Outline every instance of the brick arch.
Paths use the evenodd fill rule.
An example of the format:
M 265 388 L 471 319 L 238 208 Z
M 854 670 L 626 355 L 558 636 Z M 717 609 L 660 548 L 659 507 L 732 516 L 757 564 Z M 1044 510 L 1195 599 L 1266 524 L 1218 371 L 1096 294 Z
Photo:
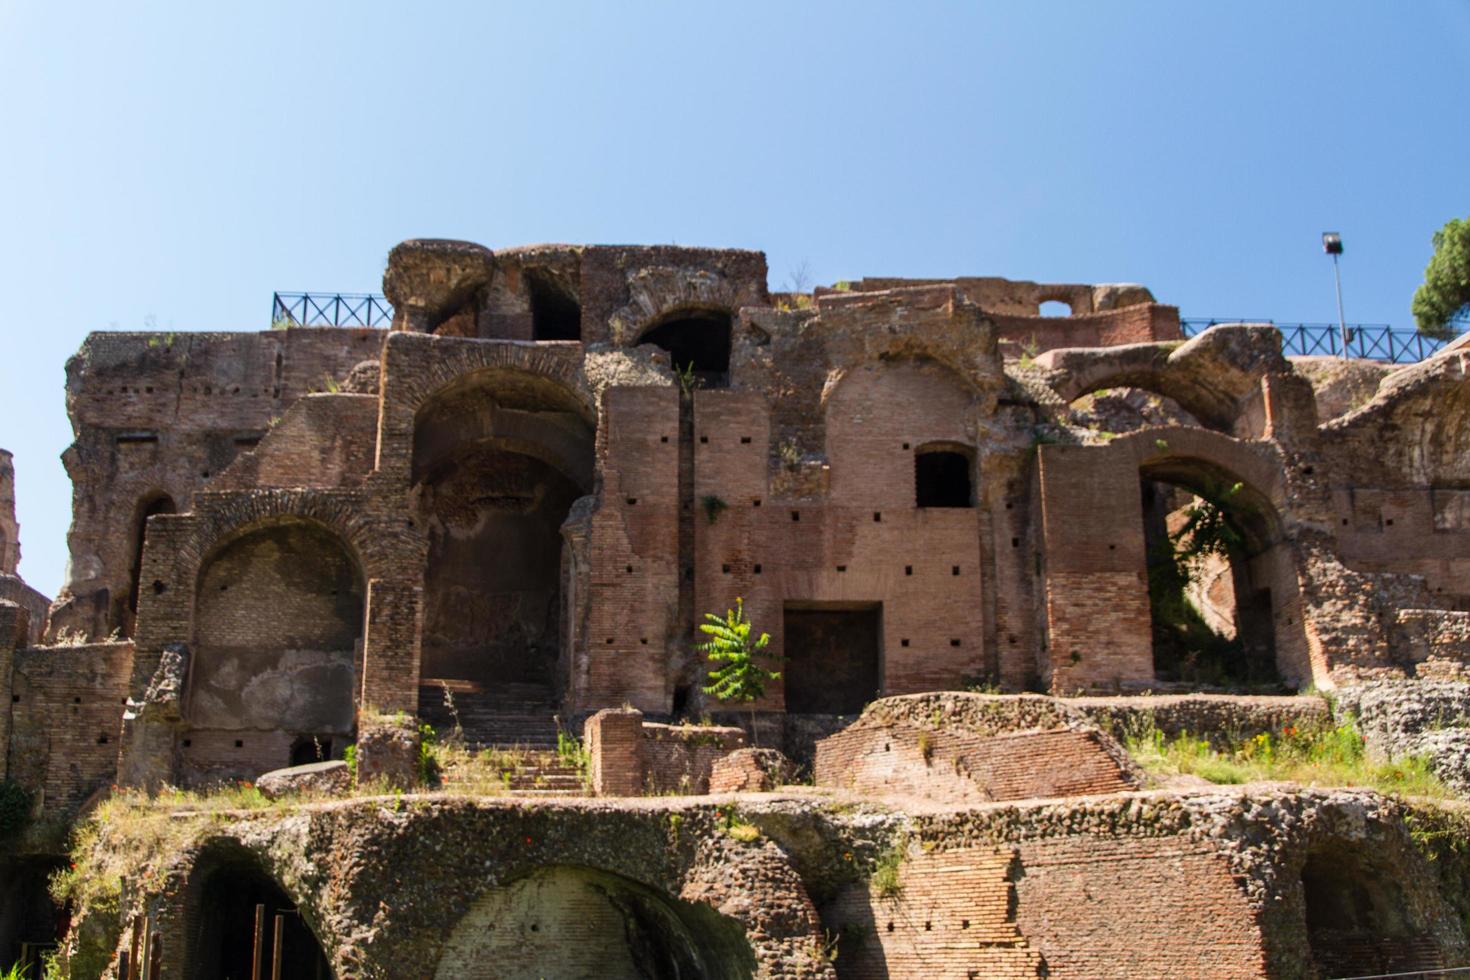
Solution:
M 1287 509 L 1287 488 L 1284 468 L 1276 450 L 1266 444 L 1246 442 L 1211 430 L 1172 426 L 1143 429 L 1117 438 L 1108 445 L 1111 450 L 1132 455 L 1139 469 L 1188 477 L 1193 471 L 1202 479 L 1212 475 L 1228 475 L 1242 484 L 1254 500 L 1269 505 L 1268 530 L 1274 541 L 1285 535 L 1281 514 Z
M 234 837 L 214 837 L 201 844 L 187 870 L 174 876 L 183 902 L 169 911 L 180 920 L 175 929 L 157 931 L 179 946 L 163 950 L 164 975 L 202 977 L 210 975 L 210 967 L 234 967 L 231 975 L 240 974 L 239 951 L 252 948 L 254 919 L 251 899 L 277 895 L 301 911 L 286 924 L 286 948 L 300 954 L 310 942 L 330 964 L 315 911 L 303 900 L 307 897 L 270 866 L 267 859 Z M 237 921 L 220 921 L 223 909 L 210 907 L 219 904 L 221 898 L 234 900 Z M 266 908 L 264 941 L 269 942 L 274 929 L 274 909 Z M 238 894 L 220 896 L 222 889 L 215 880 L 223 875 Z M 248 958 L 242 975 L 249 975 Z M 292 975 L 288 965 L 285 976 Z
M 298 522 L 315 525 L 336 536 L 352 558 L 363 581 L 391 577 L 393 544 L 352 498 L 344 494 L 318 491 L 271 490 L 227 494 L 216 497 L 202 493 L 196 501 L 194 538 L 181 552 L 197 579 L 212 557 L 235 540 L 270 526 Z
M 340 754 L 355 729 L 366 627 L 367 585 L 360 560 L 342 534 L 322 522 L 290 514 L 236 525 L 214 542 L 195 572 L 188 637 L 191 658 L 181 710 L 186 736 L 180 756 L 182 782 L 202 786 L 221 780 L 251 779 L 266 771 L 292 764 L 302 748 L 327 760 Z
M 984 370 L 986 364 L 977 361 L 972 351 L 949 344 L 942 338 L 934 338 L 916 334 L 898 334 L 879 338 L 878 345 L 845 349 L 830 369 L 820 397 L 823 412 L 833 391 L 850 375 L 872 365 L 932 364 L 945 370 L 946 375 L 981 399 L 993 400 L 997 386 L 996 374 Z
M 608 317 L 608 331 L 610 342 L 622 346 L 635 346 L 648 331 L 659 324 L 682 314 L 703 313 L 718 313 L 730 316 L 733 325 L 738 308 L 748 304 L 749 297 L 739 284 L 718 273 L 705 271 L 691 272 L 679 269 L 657 267 L 642 270 L 630 279 L 630 301 Z
M 1245 554 L 1231 560 L 1233 573 L 1254 589 L 1245 598 L 1261 602 L 1249 619 L 1236 620 L 1255 624 L 1255 635 L 1271 642 L 1278 676 L 1301 687 L 1316 678 L 1307 631 L 1309 612 L 1302 597 L 1302 572 L 1284 515 L 1287 508 L 1285 471 L 1276 450 L 1267 444 L 1246 442 L 1209 430 L 1186 427 L 1163 427 L 1143 430 L 1115 439 L 1108 448 L 1132 456 L 1141 479 L 1171 484 L 1204 496 L 1217 496 L 1239 483 L 1224 508 L 1246 539 Z M 1246 617 L 1241 595 L 1236 596 L 1236 615 Z
M 1100 390 L 1124 387 L 1135 388 L 1172 399 L 1207 427 L 1220 432 L 1231 432 L 1238 415 L 1239 399 L 1245 392 L 1225 392 L 1206 383 L 1201 377 L 1169 368 L 1167 364 L 1168 349 L 1150 345 L 1113 348 L 1114 358 L 1097 359 L 1053 382 L 1051 386 L 1063 400 L 1069 404 L 1084 396 Z
M 582 350 L 573 346 L 457 339 L 407 333 L 391 334 L 384 348 L 376 468 L 379 479 L 406 489 L 410 481 L 414 434 L 420 413 L 438 397 L 461 386 L 468 387 L 497 375 L 541 385 L 556 393 L 566 407 L 594 426 L 598 417 L 598 400 L 582 372 Z
M 1422 848 L 1402 818 L 1403 811 L 1389 807 L 1384 819 L 1363 820 L 1363 806 L 1384 806 L 1388 801 L 1369 802 L 1350 792 L 1337 799 L 1321 801 L 1311 819 L 1283 825 L 1271 870 L 1281 899 L 1268 904 L 1262 921 L 1270 976 L 1342 976 L 1366 973 L 1410 973 L 1458 964 L 1456 938 L 1462 933 L 1461 916 L 1437 889 L 1433 862 L 1445 854 L 1439 847 Z M 1350 922 L 1332 921 L 1345 911 Z
M 433 464 L 475 444 L 488 444 L 533 457 L 556 468 L 586 492 L 592 491 L 595 473 L 595 426 L 573 392 L 540 376 L 491 367 L 462 375 L 440 388 L 420 404 L 414 415 L 411 478 L 416 484 Z M 454 417 L 455 402 L 476 402 L 488 397 L 498 402 L 509 393 L 507 411 L 490 418 L 468 411 Z M 568 427 L 556 416 L 572 414 L 579 423 Z M 450 419 L 436 418 L 436 409 L 450 410 Z M 517 406 L 517 398 L 526 400 L 526 406 Z

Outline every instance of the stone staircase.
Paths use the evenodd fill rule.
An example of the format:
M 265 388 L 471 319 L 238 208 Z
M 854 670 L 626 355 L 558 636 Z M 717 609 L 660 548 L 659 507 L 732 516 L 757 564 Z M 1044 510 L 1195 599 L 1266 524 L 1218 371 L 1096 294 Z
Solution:
M 471 681 L 448 679 L 425 679 L 420 685 L 418 717 L 444 735 L 454 730 L 457 720 L 467 747 L 474 749 L 519 747 L 528 749 L 555 750 L 557 743 L 557 729 L 554 701 L 549 687 L 531 684 L 507 684 L 490 691 Z
M 419 718 L 447 737 L 458 725 L 465 748 L 481 754 L 481 760 L 463 774 L 452 768 L 443 774 L 445 788 L 453 789 L 458 782 L 470 787 L 478 779 L 482 785 L 487 776 L 508 791 L 523 796 L 554 797 L 587 795 L 580 769 L 567 765 L 556 752 L 558 730 L 553 699 L 549 687 L 532 684 L 504 684 L 489 692 L 474 682 L 450 679 L 424 679 L 419 691 Z
M 585 788 L 581 772 L 574 767 L 565 765 L 555 753 L 532 753 L 527 761 L 513 771 L 509 779 L 508 788 L 519 795 L 557 797 L 589 795 L 589 791 Z

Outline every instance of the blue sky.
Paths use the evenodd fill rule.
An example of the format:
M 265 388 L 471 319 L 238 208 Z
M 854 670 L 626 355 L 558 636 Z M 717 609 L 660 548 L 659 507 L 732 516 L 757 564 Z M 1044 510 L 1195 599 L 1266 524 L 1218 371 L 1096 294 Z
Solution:
M 5 345 L 0 370 L 0 445 L 15 452 L 26 578 L 50 595 L 62 585 L 70 489 L 58 458 L 69 442 L 62 365 L 91 329 L 265 329 L 272 290 L 377 291 L 387 249 L 408 236 L 464 237 L 495 247 L 541 241 L 666 243 L 763 248 L 775 287 L 805 261 L 819 283 L 870 275 L 996 275 L 1054 281 L 1141 281 L 1187 314 L 1327 320 L 1335 316 L 1330 263 L 1320 252 L 1320 231 L 1342 230 L 1347 318 L 1409 326 L 1408 301 L 1428 259 L 1430 234 L 1450 217 L 1470 215 L 1470 100 L 1465 97 L 1470 1 L 1005 4 L 816 2 L 440 3 L 65 3 L 0 0 L 0 267 Z

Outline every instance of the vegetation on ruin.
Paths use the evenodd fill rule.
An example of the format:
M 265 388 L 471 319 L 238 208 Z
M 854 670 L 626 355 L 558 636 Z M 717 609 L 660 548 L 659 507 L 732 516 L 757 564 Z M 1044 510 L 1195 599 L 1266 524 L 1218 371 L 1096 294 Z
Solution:
M 766 685 L 780 678 L 781 674 L 766 667 L 763 662 L 779 663 L 781 658 L 768 650 L 771 637 L 766 632 L 753 639 L 753 625 L 744 613 L 743 598 L 737 596 L 735 608 L 727 610 L 724 618 L 712 613 L 705 614 L 706 621 L 698 628 L 711 639 L 695 646 L 716 667 L 708 672 L 711 683 L 702 687 L 704 692 L 729 705 L 751 704 L 764 696 Z M 754 713 L 752 709 L 752 736 L 754 732 Z
M 674 365 L 674 372 L 680 388 L 683 394 L 688 395 L 699 385 L 699 380 L 695 375 L 693 361 L 681 365 Z
M 1451 321 L 1470 317 L 1470 219 L 1452 219 L 1433 235 L 1434 252 L 1426 268 L 1424 282 L 1415 292 L 1412 302 L 1412 310 L 1419 333 L 1438 339 L 1448 339 L 1456 334 Z
M 1137 763 L 1154 778 L 1189 774 L 1217 784 L 1240 784 L 1259 781 L 1286 781 L 1315 786 L 1365 786 L 1385 793 L 1450 799 L 1456 794 L 1433 774 L 1427 760 L 1413 755 L 1393 761 L 1375 761 L 1366 756 L 1363 736 L 1352 722 L 1329 728 L 1308 730 L 1289 725 L 1280 732 L 1264 733 L 1225 744 L 1188 733 L 1170 738 L 1153 726 L 1130 734 L 1124 744 Z
M 558 729 L 556 753 L 558 758 L 562 765 L 576 769 L 585 776 L 588 771 L 590 763 L 590 754 L 583 744 L 581 739 L 563 729 Z
M 714 524 L 720 513 L 729 508 L 728 504 L 719 496 L 712 494 L 706 494 L 701 499 L 701 505 L 709 523 Z
M 25 788 L 10 780 L 0 781 L 0 842 L 19 832 L 28 821 L 33 797 Z
M 874 865 L 869 881 L 873 890 L 880 898 L 894 900 L 902 896 L 903 886 L 900 877 L 900 870 L 906 856 L 907 840 L 900 840 L 879 855 Z
M 738 810 L 733 806 L 724 806 L 716 810 L 721 829 L 731 838 L 742 843 L 753 843 L 760 839 L 762 834 L 759 828 L 753 824 L 741 818 Z
M 441 768 L 438 750 L 439 742 L 436 730 L 428 723 L 419 723 L 418 774 L 422 783 L 427 786 L 435 786 L 439 784 L 441 773 Z

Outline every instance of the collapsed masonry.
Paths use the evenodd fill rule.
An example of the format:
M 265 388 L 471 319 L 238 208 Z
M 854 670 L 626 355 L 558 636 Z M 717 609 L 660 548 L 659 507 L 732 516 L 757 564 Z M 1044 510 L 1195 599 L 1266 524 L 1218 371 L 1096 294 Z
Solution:
M 16 578 L 14 517 L 0 521 L 0 691 L 6 703 L 2 776 L 35 792 L 39 813 L 67 818 L 115 784 L 205 786 L 345 752 L 367 710 L 459 725 L 473 744 L 554 745 L 557 728 L 620 705 L 661 721 L 721 712 L 704 697 L 694 624 L 739 598 L 784 661 L 782 678 L 754 708 L 755 734 L 799 759 L 851 776 L 845 791 L 874 791 L 898 772 L 880 751 L 953 760 L 954 778 L 935 792 L 952 803 L 995 800 L 1001 765 L 961 778 L 960 759 L 1015 757 L 962 731 L 890 739 L 867 719 L 823 743 L 877 698 L 975 687 L 1069 695 L 1260 685 L 1300 691 L 1393 677 L 1462 681 L 1470 664 L 1470 401 L 1466 353 L 1449 352 L 1341 394 L 1337 374 L 1285 359 L 1271 326 L 1221 326 L 1184 342 L 1177 312 L 1138 286 L 1047 285 L 992 279 L 865 279 L 802 295 L 769 293 L 761 253 L 667 247 L 538 246 L 498 251 L 463 242 L 409 241 L 392 250 L 383 286 L 397 313 L 391 330 L 317 328 L 222 334 L 93 334 L 67 366 L 67 402 L 77 439 L 64 458 L 74 489 L 68 580 L 49 610 Z M 1151 593 L 1159 546 L 1197 498 L 1224 510 L 1236 538 L 1190 601 L 1235 657 L 1209 676 L 1188 659 Z M 1132 792 L 1127 766 L 1111 768 L 1094 732 L 1065 725 L 1025 744 L 1035 766 L 1090 760 L 1035 795 Z M 1005 855 L 978 861 L 1001 884 L 1010 873 Z M 1071 316 L 1039 316 L 1049 301 L 1067 303 Z

